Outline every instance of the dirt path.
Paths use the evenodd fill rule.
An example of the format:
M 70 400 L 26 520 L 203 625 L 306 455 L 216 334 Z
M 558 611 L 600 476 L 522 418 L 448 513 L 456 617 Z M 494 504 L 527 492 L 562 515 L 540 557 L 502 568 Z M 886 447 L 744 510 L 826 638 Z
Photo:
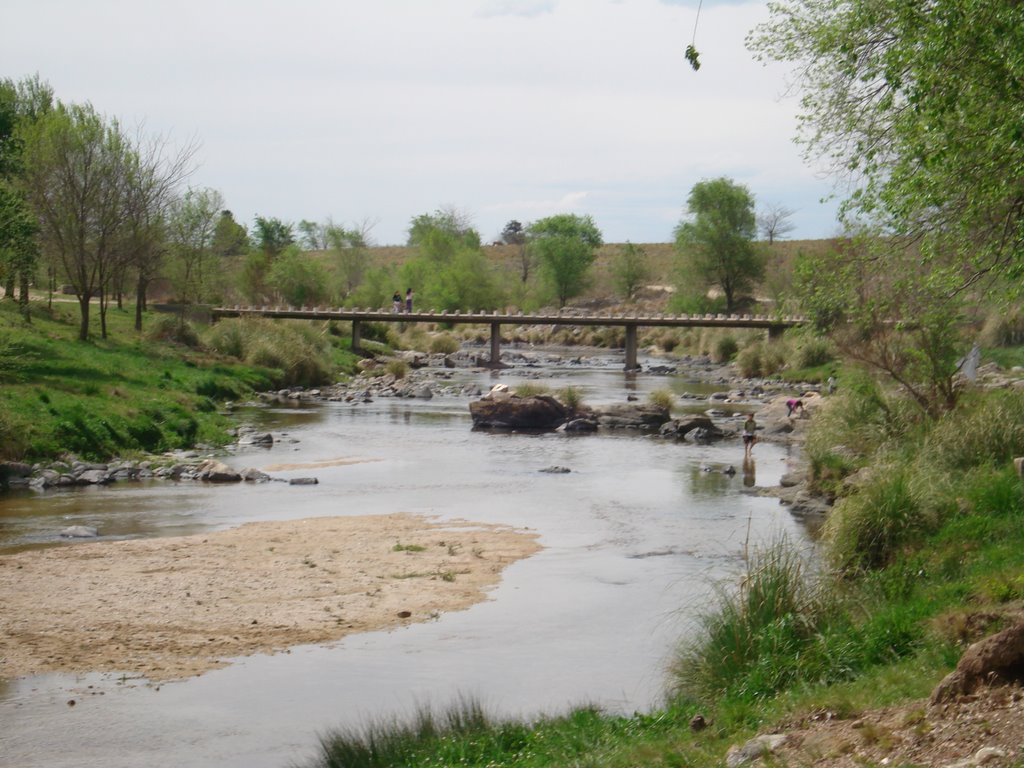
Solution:
M 503 567 L 540 549 L 535 536 L 503 527 L 434 521 L 406 514 L 254 523 L 208 535 L 118 542 L 85 543 L 0 557 L 0 678 L 48 672 L 108 671 L 142 675 L 154 681 L 189 677 L 227 663 L 231 657 L 277 651 L 298 644 L 329 643 L 352 633 L 383 629 L 465 608 L 486 598 L 486 590 L 499 583 Z

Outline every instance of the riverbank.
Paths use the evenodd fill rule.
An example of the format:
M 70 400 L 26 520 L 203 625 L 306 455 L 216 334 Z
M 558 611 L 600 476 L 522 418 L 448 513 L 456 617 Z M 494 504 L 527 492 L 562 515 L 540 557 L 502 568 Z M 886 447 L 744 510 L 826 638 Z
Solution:
M 398 514 L 382 516 L 318 518 L 295 521 L 250 523 L 234 529 L 196 536 L 115 542 L 85 543 L 0 557 L 0 602 L 5 606 L 0 631 L 0 678 L 55 672 L 109 672 L 143 677 L 155 682 L 194 676 L 228 663 L 232 657 L 277 652 L 299 644 L 328 644 L 351 634 L 391 628 L 460 610 L 485 599 L 506 566 L 539 550 L 535 535 L 500 526 L 431 521 L 427 518 Z

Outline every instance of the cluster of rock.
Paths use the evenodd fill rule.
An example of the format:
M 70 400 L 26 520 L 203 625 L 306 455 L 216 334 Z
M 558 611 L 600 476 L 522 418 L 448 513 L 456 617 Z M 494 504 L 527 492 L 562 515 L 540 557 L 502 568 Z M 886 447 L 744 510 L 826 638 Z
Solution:
M 107 463 L 87 462 L 71 457 L 64 460 L 32 464 L 9 461 L 0 462 L 0 489 L 30 489 L 39 491 L 111 484 L 119 482 L 157 480 L 206 482 L 211 483 L 261 483 L 276 480 L 262 471 L 252 468 L 237 470 L 210 455 L 212 448 L 200 446 L 204 450 L 170 452 L 161 456 L 138 460 L 123 460 Z M 249 427 L 241 427 L 234 432 L 239 446 L 270 446 L 274 443 L 273 435 Z M 306 485 L 317 484 L 317 478 L 291 478 L 286 481 L 293 485 Z

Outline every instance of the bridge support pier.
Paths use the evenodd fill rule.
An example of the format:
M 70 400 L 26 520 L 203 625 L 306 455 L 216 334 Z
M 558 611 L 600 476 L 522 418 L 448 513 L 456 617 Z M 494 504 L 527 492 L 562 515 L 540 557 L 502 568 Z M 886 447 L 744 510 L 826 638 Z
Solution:
M 361 328 L 360 321 L 354 319 L 352 322 L 352 341 L 351 348 L 353 352 L 360 352 L 361 336 Z
M 780 326 L 774 325 L 768 327 L 768 340 L 769 342 L 781 340 L 786 329 L 785 326 Z
M 638 349 L 637 332 L 638 328 L 636 324 L 625 324 L 625 365 L 624 369 L 627 371 L 635 371 L 640 369 L 637 360 L 638 354 Z
M 492 322 L 490 325 L 490 368 L 500 368 L 500 323 Z

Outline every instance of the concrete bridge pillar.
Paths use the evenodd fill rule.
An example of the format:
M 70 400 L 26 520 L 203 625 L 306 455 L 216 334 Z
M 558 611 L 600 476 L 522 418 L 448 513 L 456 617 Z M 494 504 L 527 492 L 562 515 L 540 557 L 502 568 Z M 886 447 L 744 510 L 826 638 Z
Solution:
M 352 322 L 352 342 L 351 347 L 353 352 L 357 352 L 360 351 L 361 333 L 360 321 L 354 319 Z
M 498 368 L 500 364 L 500 323 L 492 322 L 490 325 L 490 364 L 492 368 Z
M 638 334 L 637 332 L 638 328 L 636 324 L 625 324 L 625 371 L 634 371 L 639 370 L 638 359 Z
M 768 327 L 768 338 L 769 342 L 781 340 L 786 329 L 785 326 L 773 325 Z

